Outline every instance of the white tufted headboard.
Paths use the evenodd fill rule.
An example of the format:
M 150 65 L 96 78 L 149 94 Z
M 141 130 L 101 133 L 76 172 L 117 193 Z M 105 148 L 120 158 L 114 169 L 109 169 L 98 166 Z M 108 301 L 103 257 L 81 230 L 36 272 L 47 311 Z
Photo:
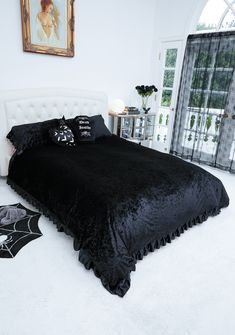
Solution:
M 101 114 L 105 121 L 106 125 L 108 125 L 108 106 L 107 97 L 104 93 L 98 92 L 93 92 L 82 90 L 55 88 L 44 88 L 42 89 L 19 90 L 9 91 L 0 91 L 0 176 L 7 176 L 8 172 L 8 167 L 9 161 L 12 155 L 12 147 L 6 138 L 6 136 L 12 127 L 12 126 L 22 124 L 44 121 L 48 119 L 57 118 L 64 116 L 67 118 L 73 117 L 80 114 L 89 115 Z

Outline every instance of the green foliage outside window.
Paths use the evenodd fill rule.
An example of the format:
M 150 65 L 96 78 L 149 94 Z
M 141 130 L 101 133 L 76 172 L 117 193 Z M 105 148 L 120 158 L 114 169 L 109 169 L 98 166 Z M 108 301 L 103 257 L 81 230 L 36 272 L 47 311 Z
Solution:
M 231 50 L 227 51 L 221 51 L 217 54 L 215 67 L 230 68 L 234 68 L 235 64 L 235 50 Z
M 165 70 L 164 74 L 164 78 L 163 87 L 167 87 L 171 88 L 173 87 L 175 72 L 174 70 Z
M 198 115 L 197 126 L 200 127 L 201 126 L 201 122 L 202 118 L 201 115 Z
M 204 71 L 196 70 L 193 74 L 192 83 L 191 87 L 194 89 L 207 89 L 208 85 L 209 76 L 209 72 L 208 71 Z
M 194 126 L 195 122 L 195 115 L 192 115 L 190 121 L 190 128 L 191 130 Z
M 172 95 L 172 91 L 170 90 L 163 90 L 161 104 L 161 106 L 166 107 L 170 107 Z
M 194 65 L 194 71 L 192 79 L 191 88 L 197 90 L 202 90 L 200 91 L 192 91 L 190 95 L 189 103 L 189 107 L 204 108 L 221 109 L 225 108 L 227 98 L 227 94 L 223 92 L 228 92 L 231 81 L 232 79 L 233 71 L 228 70 L 235 65 L 235 50 L 231 50 L 229 51 L 221 51 L 217 53 L 216 60 L 215 58 L 213 62 L 213 57 L 211 51 L 203 51 L 199 52 Z M 214 91 L 222 92 L 220 94 L 215 93 Z M 205 107 L 205 101 L 207 102 Z
M 198 55 L 196 60 L 195 63 L 194 67 L 197 68 L 202 68 L 209 67 L 211 65 L 213 57 L 213 54 L 206 51 L 200 51 Z
M 228 91 L 233 74 L 233 72 L 231 71 L 215 71 L 212 78 L 211 90 L 220 91 Z
M 165 67 L 170 67 L 175 68 L 176 64 L 177 54 L 177 49 L 167 49 L 166 56 Z
M 169 123 L 169 114 L 167 114 L 166 119 L 166 127 Z
M 210 129 L 212 122 L 212 117 L 213 116 L 209 115 L 206 120 L 206 130 L 208 131 Z
M 198 23 L 197 26 L 196 30 L 199 31 L 208 30 L 212 30 L 216 28 L 216 25 L 203 23 Z
M 204 106 L 205 98 L 205 94 L 202 92 L 191 92 L 190 97 L 189 103 L 189 107 L 197 107 L 199 108 Z
M 209 81 L 209 71 L 194 71 L 193 77 L 192 80 L 191 88 L 196 89 L 200 89 L 205 90 L 207 89 L 217 91 L 228 91 L 231 80 L 233 75 L 233 71 L 217 71 L 215 70 L 212 76 L 211 85 L 211 87 L 208 87 Z
M 227 94 L 211 94 L 208 100 L 207 107 L 207 108 L 220 109 L 224 109 L 226 104 L 227 96 Z

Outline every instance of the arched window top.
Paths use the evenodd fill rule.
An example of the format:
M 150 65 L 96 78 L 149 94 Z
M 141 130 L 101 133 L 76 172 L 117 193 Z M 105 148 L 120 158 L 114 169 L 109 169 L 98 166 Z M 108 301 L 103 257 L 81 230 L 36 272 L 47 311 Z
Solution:
M 235 0 L 208 0 L 208 1 L 202 13 L 196 28 L 197 31 L 213 31 L 226 30 L 235 29 Z

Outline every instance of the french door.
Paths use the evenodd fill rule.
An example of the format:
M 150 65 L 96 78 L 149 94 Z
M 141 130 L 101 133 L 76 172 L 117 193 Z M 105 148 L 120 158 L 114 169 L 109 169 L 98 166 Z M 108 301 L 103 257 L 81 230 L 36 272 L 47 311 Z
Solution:
M 177 112 L 175 123 L 172 145 L 172 152 L 181 157 L 235 172 L 235 67 L 235 34 L 225 32 L 221 34 L 190 35 L 187 43 L 181 79 L 181 83 L 178 97 Z
M 175 110 L 177 101 L 177 97 L 179 80 L 181 66 L 182 60 L 182 55 L 183 41 L 168 41 L 166 42 L 162 42 L 161 51 L 159 55 L 158 66 L 161 69 L 160 78 L 158 85 L 157 114 L 156 120 L 154 140 L 152 147 L 157 150 L 164 152 L 169 152 L 170 148 L 171 138 L 175 115 Z

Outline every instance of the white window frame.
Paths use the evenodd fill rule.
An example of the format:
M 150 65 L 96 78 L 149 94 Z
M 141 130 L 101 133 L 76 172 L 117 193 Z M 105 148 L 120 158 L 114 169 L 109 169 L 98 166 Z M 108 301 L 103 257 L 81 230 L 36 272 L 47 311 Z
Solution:
M 231 10 L 234 16 L 234 20 L 235 18 L 235 0 L 231 1 L 231 2 L 228 0 L 223 0 L 226 4 L 227 6 L 225 10 L 223 11 L 216 27 L 217 28 L 211 29 L 201 30 L 197 30 L 197 25 L 199 22 L 201 16 L 201 14 L 195 28 L 195 33 L 199 34 L 203 33 L 212 32 L 224 31 L 235 30 L 235 27 L 229 28 L 222 28 L 222 25 L 225 18 L 229 11 Z M 208 1 L 207 1 L 201 12 L 202 15 L 202 13 L 206 6 Z
M 157 121 L 155 126 L 154 139 L 152 147 L 157 150 L 168 153 L 170 150 L 173 129 L 175 117 L 175 112 L 177 103 L 178 93 L 180 81 L 184 52 L 185 44 L 185 37 L 174 37 L 176 38 L 164 39 L 160 40 L 160 45 L 159 52 L 157 58 L 157 68 L 161 70 L 158 73 L 157 86 L 159 90 L 157 96 L 156 102 L 157 110 Z M 167 49 L 174 49 L 177 48 L 177 56 L 176 65 L 174 69 L 175 71 L 174 84 L 172 90 L 172 96 L 171 103 L 170 107 L 162 107 L 161 104 L 165 67 L 165 54 Z M 167 139 L 165 143 L 157 141 L 157 132 L 158 122 L 162 109 L 169 109 L 171 114 L 169 119 Z

